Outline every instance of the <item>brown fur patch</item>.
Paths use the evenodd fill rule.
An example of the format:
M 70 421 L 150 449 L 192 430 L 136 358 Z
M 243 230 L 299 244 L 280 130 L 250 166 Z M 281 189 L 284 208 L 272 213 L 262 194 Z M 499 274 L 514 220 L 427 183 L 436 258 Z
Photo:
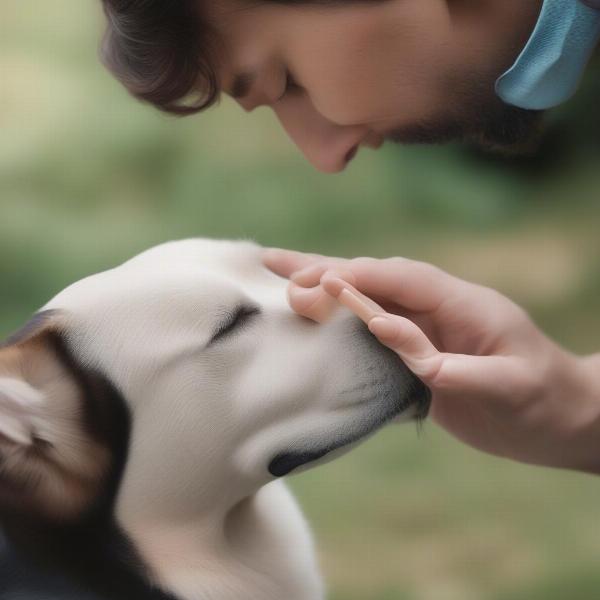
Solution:
M 59 326 L 60 312 L 55 310 L 46 310 L 35 314 L 23 327 L 12 334 L 3 342 L 0 343 L 0 349 L 12 346 L 17 346 L 30 340 L 40 333 Z
M 100 378 L 78 371 L 59 332 L 59 313 L 52 312 L 39 314 L 0 348 L 0 378 L 25 382 L 41 394 L 42 402 L 25 407 L 22 412 L 33 441 L 29 447 L 0 440 L 0 511 L 23 513 L 50 519 L 69 520 L 79 517 L 91 507 L 106 481 L 111 466 L 111 455 L 108 442 L 95 428 L 96 423 L 90 422 L 90 403 L 103 402 L 98 397 L 90 399 L 89 395 L 101 393 L 102 385 Z M 90 381 L 95 382 L 95 390 L 90 391 Z M 105 429 L 108 424 L 101 424 L 100 429 Z

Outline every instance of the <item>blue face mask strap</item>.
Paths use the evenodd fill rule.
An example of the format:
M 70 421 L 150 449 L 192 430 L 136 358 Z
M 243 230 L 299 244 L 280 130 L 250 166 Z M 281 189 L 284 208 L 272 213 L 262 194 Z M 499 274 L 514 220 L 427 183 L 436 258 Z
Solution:
M 594 49 L 600 40 L 600 0 L 556 0 L 545 0 L 536 26 L 527 44 L 512 67 L 496 81 L 496 93 L 505 103 L 525 109 L 538 110 L 549 109 L 566 101 L 575 93 Z

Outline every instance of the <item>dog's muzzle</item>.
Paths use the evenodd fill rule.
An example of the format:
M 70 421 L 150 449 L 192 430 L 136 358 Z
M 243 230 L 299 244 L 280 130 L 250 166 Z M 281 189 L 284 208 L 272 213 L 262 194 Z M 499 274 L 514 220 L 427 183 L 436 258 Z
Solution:
M 268 468 L 271 474 L 277 477 L 281 477 L 302 466 L 320 459 L 338 449 L 355 443 L 390 422 L 421 421 L 427 417 L 431 403 L 431 392 L 424 383 L 413 374 L 393 351 L 379 343 L 362 321 L 353 316 L 351 321 L 339 321 L 337 326 L 342 328 L 339 335 L 340 343 L 356 347 L 362 358 L 365 370 L 362 375 L 369 385 L 356 388 L 358 395 L 351 403 L 358 407 L 362 407 L 362 412 L 358 413 L 353 423 L 343 423 L 338 432 L 332 432 L 330 439 L 319 438 L 309 442 L 305 440 L 300 441 L 292 447 L 280 451 L 271 461 Z
M 357 442 L 362 438 L 390 422 L 396 419 L 404 421 L 409 420 L 420 422 L 427 417 L 431 404 L 431 390 L 413 374 L 409 372 L 410 381 L 408 393 L 404 393 L 402 398 L 392 405 L 389 410 L 373 419 L 372 423 L 367 423 L 357 431 L 317 448 L 307 449 L 295 449 L 282 452 L 276 455 L 269 464 L 269 472 L 276 477 L 282 477 L 304 465 L 319 460 L 334 451 L 343 447 Z

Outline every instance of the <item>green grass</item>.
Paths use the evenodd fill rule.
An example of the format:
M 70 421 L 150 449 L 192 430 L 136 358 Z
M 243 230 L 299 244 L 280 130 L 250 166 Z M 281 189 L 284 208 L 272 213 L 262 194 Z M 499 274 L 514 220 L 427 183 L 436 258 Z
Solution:
M 150 245 L 186 236 L 251 237 L 262 243 L 344 255 L 405 255 L 429 260 L 461 276 L 496 287 L 523 303 L 547 332 L 576 352 L 597 350 L 600 337 L 600 237 L 597 232 L 600 219 L 600 114 L 597 109 L 600 68 L 596 64 L 578 100 L 552 116 L 550 135 L 540 159 L 512 161 L 486 157 L 460 148 L 389 148 L 360 156 L 346 173 L 331 178 L 311 171 L 265 110 L 246 115 L 228 101 L 205 116 L 187 120 L 171 119 L 133 102 L 96 62 L 96 41 L 100 32 L 98 3 L 91 0 L 61 0 L 34 4 L 5 0 L 0 7 L 0 128 L 0 333 L 8 333 L 70 281 L 114 265 Z M 428 424 L 421 436 L 411 427 L 390 427 L 348 456 L 290 480 L 313 525 L 332 600 L 587 600 L 599 596 L 598 480 L 591 477 L 522 466 L 477 454 Z

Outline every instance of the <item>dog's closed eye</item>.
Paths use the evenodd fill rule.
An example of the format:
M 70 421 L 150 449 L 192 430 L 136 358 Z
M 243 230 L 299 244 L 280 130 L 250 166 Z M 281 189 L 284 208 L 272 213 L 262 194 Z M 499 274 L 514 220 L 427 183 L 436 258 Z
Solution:
M 213 335 L 209 343 L 211 344 L 221 339 L 247 324 L 254 316 L 259 315 L 261 311 L 258 307 L 249 305 L 240 305 L 225 316 L 217 331 Z

